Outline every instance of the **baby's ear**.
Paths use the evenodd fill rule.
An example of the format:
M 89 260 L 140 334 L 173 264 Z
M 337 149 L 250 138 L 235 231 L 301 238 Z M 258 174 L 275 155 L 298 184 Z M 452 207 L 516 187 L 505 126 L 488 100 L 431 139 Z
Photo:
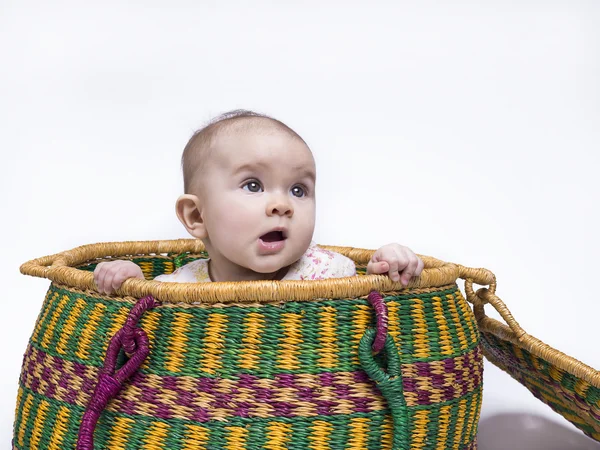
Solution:
M 179 219 L 189 233 L 196 238 L 203 239 L 207 237 L 207 233 L 204 221 L 202 217 L 202 205 L 200 200 L 197 196 L 189 194 L 184 194 L 177 199 L 176 206 L 176 213 Z

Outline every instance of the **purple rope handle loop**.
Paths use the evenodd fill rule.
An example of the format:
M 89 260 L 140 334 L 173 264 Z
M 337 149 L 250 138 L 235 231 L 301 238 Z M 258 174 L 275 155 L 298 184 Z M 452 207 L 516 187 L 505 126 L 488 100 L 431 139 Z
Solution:
M 368 300 L 375 311 L 376 315 L 376 322 L 377 332 L 373 343 L 372 348 L 375 353 L 379 353 L 384 348 L 387 336 L 388 320 L 388 314 L 387 307 L 380 293 L 374 290 L 368 294 Z
M 149 341 L 146 332 L 136 325 L 144 312 L 155 307 L 158 303 L 151 295 L 139 300 L 131 310 L 122 328 L 111 338 L 96 387 L 90 399 L 80 425 L 76 450 L 94 450 L 93 436 L 97 421 L 110 400 L 116 396 L 120 391 L 124 382 L 136 372 L 149 354 Z M 115 370 L 119 352 L 122 347 L 130 358 L 120 369 Z

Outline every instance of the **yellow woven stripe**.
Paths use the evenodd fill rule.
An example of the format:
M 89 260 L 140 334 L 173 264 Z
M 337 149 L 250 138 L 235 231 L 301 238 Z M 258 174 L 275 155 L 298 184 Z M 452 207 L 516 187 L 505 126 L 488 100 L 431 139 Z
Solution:
M 290 435 L 292 427 L 291 424 L 278 422 L 274 422 L 269 424 L 267 428 L 267 441 L 264 447 L 269 450 L 286 450 L 287 448 L 286 443 L 290 441 Z
M 456 422 L 456 427 L 454 435 L 454 443 L 453 450 L 461 450 L 462 446 L 461 441 L 462 443 L 461 437 L 463 430 L 466 417 L 467 402 L 465 398 L 462 398 L 459 403 L 457 414 L 458 418 Z
M 61 405 L 53 426 L 53 431 L 48 449 L 51 450 L 63 450 L 62 442 L 64 434 L 67 432 L 68 427 L 69 413 L 69 409 Z
M 401 345 L 400 339 L 401 335 L 399 316 L 399 303 L 395 301 L 391 301 L 386 304 L 388 311 L 388 332 L 395 340 L 397 346 Z
M 97 303 L 89 316 L 87 323 L 83 326 L 80 338 L 78 342 L 78 348 L 75 354 L 79 359 L 84 360 L 88 358 L 88 351 L 99 323 L 107 306 L 101 303 Z
M 55 302 L 59 295 L 56 291 L 51 299 L 45 307 L 44 313 L 39 319 L 35 326 L 34 332 L 32 337 L 32 341 L 38 342 L 38 336 L 42 325 L 45 321 L 48 315 L 52 305 Z M 46 299 L 47 300 L 51 292 L 48 292 Z
M 443 312 L 442 305 L 442 299 L 439 297 L 432 297 L 432 304 L 434 311 L 434 317 L 436 321 L 439 332 L 440 340 L 439 338 L 441 353 L 445 355 L 450 355 L 454 353 L 455 349 L 450 336 L 448 324 Z
M 475 427 L 473 439 L 475 439 L 476 441 L 477 435 L 477 429 L 479 421 L 482 405 L 482 397 L 483 393 L 481 389 L 477 394 L 476 397 L 476 401 L 477 403 L 476 408 L 476 412 L 474 420 L 474 427 Z
M 260 336 L 264 327 L 264 318 L 262 314 L 253 312 L 248 314 L 244 317 L 244 329 L 245 331 L 242 340 L 242 346 L 240 358 L 240 367 L 246 369 L 254 369 L 258 368 L 260 349 L 259 351 L 260 340 Z
M 472 429 L 474 425 L 476 414 L 478 407 L 479 400 L 477 396 L 473 396 L 473 400 L 470 407 L 469 412 L 468 418 L 466 424 L 466 431 L 463 440 L 463 444 L 470 442 Z
M 170 261 L 166 261 L 164 262 L 163 263 L 163 268 L 164 274 L 171 274 L 175 269 L 175 268 L 174 264 Z
M 447 302 L 447 306 L 449 310 L 453 320 L 457 336 L 459 341 L 460 349 L 463 350 L 467 349 L 469 345 L 465 331 L 461 323 L 460 318 L 460 314 L 457 308 L 454 295 L 448 294 L 446 296 Z
M 541 365 L 540 360 L 536 355 L 532 354 L 530 354 L 530 358 L 535 369 L 539 371 L 543 370 Z
M 329 442 L 331 433 L 333 429 L 333 425 L 328 422 L 316 420 L 312 424 L 311 429 L 311 433 L 309 439 L 311 442 L 309 448 L 313 450 L 329 450 L 330 448 Z
M 418 358 L 426 358 L 430 356 L 430 350 L 427 337 L 428 329 L 424 312 L 424 301 L 418 298 L 414 298 L 412 307 L 411 308 L 411 314 L 414 324 L 413 329 L 415 344 L 414 356 Z
M 337 365 L 337 355 L 338 351 L 336 330 L 337 326 L 336 309 L 330 306 L 324 306 L 319 314 L 320 318 L 320 323 L 319 340 L 320 346 L 318 363 L 320 367 L 328 369 L 333 368 Z
M 150 350 L 152 350 L 155 339 L 155 332 L 158 326 L 159 320 L 159 314 L 155 311 L 146 311 L 140 320 L 140 327 L 148 334 L 149 344 Z M 151 359 L 150 357 L 145 359 L 141 367 L 141 371 L 149 367 Z
M 174 312 L 173 326 L 171 328 L 171 335 L 169 340 L 170 348 L 165 363 L 166 369 L 171 372 L 180 372 L 184 362 L 188 339 L 187 334 L 190 329 L 190 321 L 193 317 L 193 315 L 182 311 Z
M 221 368 L 221 361 L 224 338 L 224 332 L 226 328 L 227 320 L 227 316 L 223 314 L 213 313 L 208 316 L 206 327 L 206 333 L 204 341 L 205 347 L 203 358 L 201 364 L 201 370 L 211 374 L 215 374 L 217 369 Z
M 473 327 L 474 316 L 472 311 L 468 305 L 459 289 L 455 294 L 456 301 L 461 311 L 469 329 L 470 343 L 475 343 L 478 339 L 478 334 L 477 330 Z
M 18 390 L 18 391 L 14 417 L 16 418 L 21 406 L 21 401 L 23 397 L 23 390 L 20 386 Z M 24 361 L 23 366 L 25 363 Z
M 141 269 L 143 274 L 146 279 L 151 279 L 153 274 L 154 264 L 153 262 L 138 262 L 137 264 Z
M 393 438 L 393 424 L 391 415 L 385 415 L 384 420 L 382 426 L 382 450 L 392 450 Z
M 358 349 L 359 343 L 365 332 L 368 326 L 371 313 L 371 307 L 368 305 L 356 305 L 356 309 L 352 313 L 353 318 L 352 322 L 353 334 L 353 364 L 357 365 L 359 364 L 358 353 Z
M 512 347 L 516 357 L 520 360 L 522 361 L 525 359 L 521 349 L 519 346 L 513 345 L 512 346 Z
M 169 428 L 167 424 L 163 422 L 155 421 L 157 422 L 153 422 L 151 426 L 143 440 L 145 445 L 142 448 L 145 450 L 161 450 L 165 449 L 165 444 L 164 442 Z
M 82 311 L 85 307 L 85 302 L 81 299 L 77 299 L 72 310 L 70 314 L 66 320 L 56 349 L 58 353 L 64 355 L 66 345 L 69 339 L 72 335 L 74 331 L 76 323 Z
M 64 295 L 63 296 L 60 301 L 51 318 L 50 322 L 46 328 L 45 333 L 42 339 L 41 345 L 47 349 L 49 345 L 50 341 L 53 336 L 56 326 L 58 320 L 64 308 L 69 300 L 70 300 L 68 296 Z
M 49 403 L 45 400 L 41 400 L 40 404 L 39 404 L 31 436 L 30 449 L 37 449 L 39 445 L 43 428 L 46 418 L 46 413 L 49 407 Z
M 590 385 L 589 383 L 581 379 L 578 379 L 575 384 L 574 386 L 574 390 L 577 394 L 583 398 L 585 398 Z M 598 403 L 598 406 L 600 406 L 600 403 Z
M 412 435 L 412 443 L 411 450 L 416 450 L 424 448 L 426 441 L 426 434 L 429 421 L 428 417 L 429 415 L 429 410 L 417 410 L 414 414 L 413 426 Z
M 365 417 L 360 417 L 351 419 L 349 424 L 350 432 L 350 436 L 348 442 L 349 445 L 348 450 L 364 450 L 368 446 L 367 437 L 370 419 Z
M 108 333 L 109 339 L 113 337 L 119 330 L 123 326 L 125 322 L 130 309 L 125 307 L 121 307 L 112 319 L 113 323 Z
M 279 368 L 286 370 L 295 370 L 301 367 L 298 358 L 298 345 L 302 342 L 301 335 L 302 323 L 301 325 L 302 314 L 294 313 L 284 313 L 281 320 L 284 331 L 284 336 L 281 341 L 281 348 L 279 364 Z
M 563 376 L 563 374 L 565 373 L 552 364 L 549 368 L 548 372 L 552 379 L 559 383 L 561 383 Z M 519 347 L 515 346 L 513 347 L 517 348 Z
M 18 442 L 20 446 L 24 445 L 23 438 L 24 440 L 24 434 L 26 430 L 26 426 L 29 421 L 29 414 L 32 406 L 33 396 L 28 393 L 26 396 L 25 401 L 22 412 L 20 427 L 18 435 Z
M 130 430 L 135 421 L 127 417 L 117 416 L 114 420 L 114 425 L 113 425 L 107 442 L 108 448 L 118 450 L 123 450 L 125 449 Z
M 246 428 L 237 426 L 238 427 L 224 427 L 229 433 L 226 438 L 227 440 L 227 450 L 246 450 L 246 442 L 248 431 Z
M 186 425 L 186 431 L 185 435 L 186 437 L 185 444 L 182 450 L 206 450 L 205 444 L 208 442 L 208 433 L 207 429 L 201 426 L 197 425 L 193 425 L 189 424 L 191 425 Z
M 445 445 L 448 434 L 449 427 L 450 423 L 450 418 L 451 406 L 445 405 L 440 408 L 439 413 L 438 425 L 437 442 L 436 450 L 447 450 Z

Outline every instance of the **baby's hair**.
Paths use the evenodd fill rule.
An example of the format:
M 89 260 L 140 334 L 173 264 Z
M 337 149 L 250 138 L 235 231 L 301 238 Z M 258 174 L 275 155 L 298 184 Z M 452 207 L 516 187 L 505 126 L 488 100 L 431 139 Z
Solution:
M 244 130 L 256 130 L 264 127 L 259 124 L 259 121 L 268 121 L 270 128 L 274 128 L 287 133 L 294 138 L 300 139 L 306 146 L 306 142 L 293 130 L 282 122 L 267 115 L 262 114 L 249 110 L 239 109 L 226 112 L 214 118 L 205 126 L 194 133 L 185 147 L 182 156 L 181 161 L 184 183 L 184 193 L 190 193 L 195 175 L 202 170 L 202 166 L 201 161 L 206 159 L 207 155 L 216 136 L 220 133 L 230 129 L 233 124 L 243 120 L 248 122 Z M 259 119 L 257 120 L 247 120 L 249 119 Z

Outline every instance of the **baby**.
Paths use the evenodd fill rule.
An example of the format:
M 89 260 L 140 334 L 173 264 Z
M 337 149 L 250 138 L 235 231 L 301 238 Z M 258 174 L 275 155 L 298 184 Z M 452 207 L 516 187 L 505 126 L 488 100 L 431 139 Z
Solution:
M 265 280 L 311 280 L 352 276 L 356 274 L 354 262 L 343 255 L 320 248 L 312 240 L 315 223 L 315 192 L 316 170 L 311 150 L 299 135 L 280 121 L 251 111 L 237 110 L 218 117 L 193 135 L 184 149 L 182 160 L 185 193 L 176 200 L 176 214 L 190 235 L 203 241 L 209 257 L 188 263 L 171 274 L 158 276 L 154 280 L 166 282 L 197 282 Z M 367 274 L 389 274 L 391 280 L 407 285 L 411 277 L 420 275 L 424 264 L 411 250 L 398 244 L 389 244 L 377 249 L 367 267 Z M 144 279 L 141 268 L 129 260 L 99 263 L 93 274 L 99 292 L 111 294 L 129 277 Z

